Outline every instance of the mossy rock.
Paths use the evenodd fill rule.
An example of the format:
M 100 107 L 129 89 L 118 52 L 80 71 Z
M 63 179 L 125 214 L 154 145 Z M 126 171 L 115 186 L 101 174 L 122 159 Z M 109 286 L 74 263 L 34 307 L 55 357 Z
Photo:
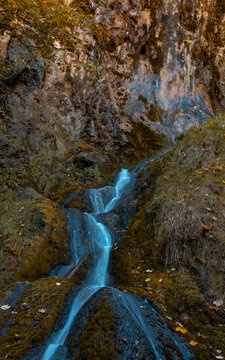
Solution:
M 177 330 L 180 336 L 189 341 L 199 359 L 205 360 L 216 356 L 217 350 L 225 353 L 224 341 L 225 315 L 224 306 L 217 307 L 214 302 L 218 299 L 223 299 L 224 289 L 224 270 L 222 266 L 225 258 L 224 235 L 224 219 L 225 175 L 224 161 L 225 155 L 225 118 L 221 117 L 217 119 L 191 129 L 179 140 L 175 148 L 162 159 L 153 162 L 149 167 L 149 187 L 145 193 L 143 201 L 139 203 L 139 210 L 133 221 L 129 234 L 117 245 L 117 249 L 113 249 L 112 258 L 112 268 L 116 286 L 147 297 L 153 301 L 163 313 L 171 329 Z M 178 323 L 182 324 L 186 330 L 181 334 Z
M 158 134 L 150 129 L 149 127 L 143 124 L 138 122 L 132 124 L 132 129 L 131 134 L 127 135 L 129 139 L 129 143 L 131 147 L 131 155 L 133 162 L 137 162 L 154 154 L 159 150 L 168 145 L 168 140 L 164 134 Z
M 19 301 L 13 309 L 13 319 L 8 332 L 6 335 L 0 338 L 0 359 L 22 359 L 37 346 L 44 343 L 59 322 L 61 317 L 63 314 L 73 287 L 73 283 L 71 280 L 57 277 L 50 277 L 31 282 Z M 12 313 L 12 307 L 8 312 Z
M 68 254 L 68 245 L 67 220 L 66 216 L 60 207 L 55 203 L 47 199 L 40 196 L 25 200 L 22 200 L 14 194 L 12 198 L 4 202 L 0 209 L 0 242 L 1 274 L 0 283 L 1 287 L 14 281 L 34 280 L 44 275 L 48 275 L 51 269 L 56 266 L 67 262 Z
M 71 337 L 69 341 L 69 345 L 70 351 L 74 354 L 74 360 L 83 360 L 87 359 L 100 360 L 109 360 L 116 359 L 116 343 L 117 323 L 116 318 L 113 312 L 112 305 L 107 301 L 101 302 L 97 301 L 89 310 L 89 316 L 83 328 L 79 333 L 75 340 Z

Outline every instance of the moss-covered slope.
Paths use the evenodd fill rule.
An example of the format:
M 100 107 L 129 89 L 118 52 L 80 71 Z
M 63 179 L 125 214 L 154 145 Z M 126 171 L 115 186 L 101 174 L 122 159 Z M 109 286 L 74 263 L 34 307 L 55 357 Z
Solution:
M 13 281 L 23 280 L 34 280 L 44 275 L 48 275 L 51 269 L 61 263 L 66 263 L 68 256 L 68 242 L 67 223 L 66 216 L 59 205 L 35 192 L 32 188 L 28 188 L 20 193 L 20 197 L 16 194 L 9 191 L 3 197 L 3 202 L 0 208 L 0 270 L 1 268 L 0 283 L 1 287 Z
M 73 286 L 72 280 L 55 277 L 45 278 L 29 283 L 27 288 L 15 306 L 9 306 L 9 310 L 0 310 L 2 316 L 3 314 L 5 318 L 4 320 L 10 319 L 9 330 L 5 335 L 0 338 L 0 359 L 5 359 L 18 360 L 23 359 L 25 355 L 36 347 L 44 342 L 50 335 L 59 322 L 64 311 L 71 293 Z M 4 324 L 0 323 L 0 329 Z
M 176 147 L 159 162 L 155 161 L 149 166 L 149 179 L 151 184 L 145 195 L 145 199 L 139 207 L 139 211 L 133 222 L 129 235 L 117 245 L 113 252 L 113 269 L 116 285 L 129 290 L 148 297 L 155 302 L 164 313 L 169 325 L 187 339 L 193 347 L 199 359 L 210 359 L 225 353 L 224 342 L 225 315 L 223 303 L 224 297 L 224 289 L 225 233 L 224 224 L 225 174 L 224 162 L 225 156 L 225 118 L 221 116 L 218 120 L 209 122 L 197 128 L 193 128 L 177 143 Z

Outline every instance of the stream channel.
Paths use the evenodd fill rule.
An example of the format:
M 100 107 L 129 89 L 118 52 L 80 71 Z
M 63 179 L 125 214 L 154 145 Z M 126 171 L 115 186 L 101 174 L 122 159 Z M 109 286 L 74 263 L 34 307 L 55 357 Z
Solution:
M 111 231 L 109 224 L 110 215 L 119 207 L 123 207 L 134 198 L 137 177 L 138 177 L 154 157 L 131 169 L 124 168 L 118 173 L 114 186 L 108 186 L 98 189 L 86 189 L 86 200 L 89 204 L 88 208 L 93 210 L 85 212 L 73 209 L 64 209 L 68 217 L 72 243 L 72 260 L 70 265 L 60 267 L 57 271 L 58 276 L 67 276 L 78 263 L 86 256 L 88 251 L 92 256 L 93 262 L 91 267 L 87 272 L 87 276 L 72 302 L 62 326 L 53 333 L 42 352 L 38 355 L 37 359 L 46 360 L 59 360 L 71 359 L 66 343 L 72 327 L 77 318 L 82 318 L 82 314 L 88 303 L 101 291 L 110 289 L 111 296 L 117 317 L 121 317 L 121 324 L 118 328 L 118 333 L 117 337 L 126 336 L 128 341 L 124 349 L 117 358 L 122 359 L 179 359 L 189 360 L 194 358 L 189 346 L 167 327 L 166 322 L 157 310 L 148 300 L 128 292 L 121 291 L 113 287 L 113 280 L 108 273 L 111 249 L 118 240 Z M 144 355 L 140 355 L 135 348 L 137 341 L 137 334 L 142 342 L 144 349 Z M 67 203 L 77 194 L 72 194 L 66 202 Z

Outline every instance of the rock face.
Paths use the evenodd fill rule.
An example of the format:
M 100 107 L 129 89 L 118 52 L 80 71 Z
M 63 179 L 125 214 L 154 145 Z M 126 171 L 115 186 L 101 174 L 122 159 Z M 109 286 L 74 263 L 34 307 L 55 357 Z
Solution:
M 109 151 L 132 146 L 129 135 L 132 131 L 135 122 L 139 122 L 152 129 L 163 132 L 172 137 L 201 122 L 214 113 L 224 109 L 224 16 L 220 1 L 174 1 L 168 0 L 152 1 L 144 0 L 136 2 L 128 1 L 124 2 L 87 0 L 90 11 L 95 14 L 96 21 L 104 26 L 111 36 L 110 42 L 104 47 L 88 34 L 83 34 L 83 41 L 88 44 L 91 58 L 97 63 L 100 73 L 98 80 L 86 76 L 82 70 L 75 70 L 71 58 L 62 53 L 57 55 L 64 59 L 64 66 L 59 67 L 56 62 L 51 65 L 51 72 L 47 72 L 42 58 L 32 62 L 25 71 L 17 67 L 7 78 L 9 89 L 8 102 L 11 112 L 10 121 L 7 125 L 7 130 L 21 148 L 28 147 L 30 152 L 37 154 L 47 149 L 55 151 L 58 158 L 63 158 L 73 147 L 73 143 L 82 139 Z M 7 42 L 8 34 L 3 44 L 7 58 L 13 62 L 18 55 L 27 58 L 26 50 L 14 41 Z
M 90 2 L 98 22 L 104 24 L 112 36 L 114 47 L 106 51 L 103 65 L 106 70 L 106 78 L 110 85 L 114 107 L 120 115 L 117 121 L 117 128 L 124 130 L 123 125 L 129 123 L 130 118 L 143 122 L 148 126 L 164 131 L 172 136 L 185 130 L 192 125 L 200 123 L 214 111 L 224 109 L 224 69 L 223 65 L 224 47 L 224 20 L 221 6 L 216 2 L 209 1 L 204 4 L 200 1 L 167 1 L 141 1 L 137 3 L 126 1 L 122 3 L 113 1 Z

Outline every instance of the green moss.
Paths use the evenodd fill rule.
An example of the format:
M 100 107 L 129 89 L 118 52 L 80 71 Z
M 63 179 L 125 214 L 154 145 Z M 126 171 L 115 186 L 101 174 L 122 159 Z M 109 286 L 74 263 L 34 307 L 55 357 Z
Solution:
M 13 317 L 13 322 L 7 334 L 0 339 L 0 359 L 23 359 L 26 354 L 38 345 L 42 343 L 50 336 L 61 316 L 67 303 L 68 297 L 71 292 L 73 285 L 72 280 L 55 277 L 38 280 L 30 284 L 30 285 L 21 298 L 15 310 Z M 60 287 L 55 284 L 60 282 Z
M 61 263 L 65 263 L 68 250 L 66 240 L 68 237 L 66 216 L 60 207 L 55 203 L 47 199 L 40 197 L 34 197 L 33 199 L 23 200 L 12 195 L 12 200 L 6 200 L 0 210 L 1 214 L 0 221 L 1 234 L 0 241 L 0 249 L 1 269 L 0 286 L 2 287 L 8 283 L 13 281 L 24 280 L 34 280 L 43 275 L 47 275 L 52 268 Z
M 97 309 L 93 317 L 89 318 L 78 338 L 76 342 L 78 349 L 74 358 L 74 359 L 79 360 L 93 359 L 94 360 L 111 360 L 116 359 L 116 355 L 115 346 L 117 326 L 116 320 L 113 312 L 109 303 L 105 302 L 100 304 L 99 304 Z
M 132 155 L 133 160 L 140 160 L 149 156 L 164 146 L 169 142 L 163 134 L 158 134 L 149 129 L 150 128 L 141 123 L 133 123 L 132 127 L 132 131 L 130 135 L 128 135 L 129 141 L 132 148 Z

